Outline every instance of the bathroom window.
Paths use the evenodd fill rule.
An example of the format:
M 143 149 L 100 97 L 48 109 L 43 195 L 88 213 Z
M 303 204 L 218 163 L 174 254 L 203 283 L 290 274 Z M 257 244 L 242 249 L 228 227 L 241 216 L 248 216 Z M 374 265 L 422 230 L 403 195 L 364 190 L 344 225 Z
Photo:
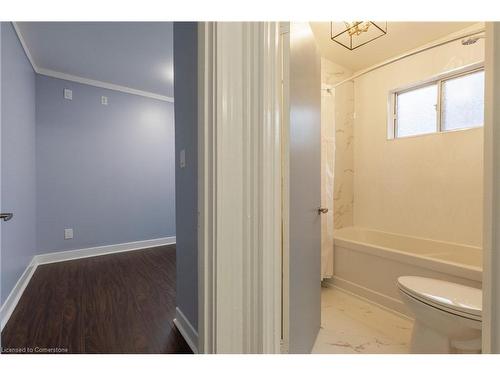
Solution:
M 484 118 L 484 70 L 449 79 L 442 82 L 441 127 L 443 131 L 477 127 L 483 126 Z
M 398 93 L 396 98 L 397 108 L 396 116 L 397 120 L 396 137 L 403 137 L 421 134 L 425 134 L 435 132 L 437 124 L 436 111 L 438 88 L 437 84 L 432 84 L 426 86 L 420 87 L 403 92 Z
M 484 120 L 484 69 L 480 67 L 475 67 L 452 74 L 447 74 L 421 84 L 404 89 L 392 91 L 390 95 L 389 134 L 390 139 L 473 128 L 482 127 Z

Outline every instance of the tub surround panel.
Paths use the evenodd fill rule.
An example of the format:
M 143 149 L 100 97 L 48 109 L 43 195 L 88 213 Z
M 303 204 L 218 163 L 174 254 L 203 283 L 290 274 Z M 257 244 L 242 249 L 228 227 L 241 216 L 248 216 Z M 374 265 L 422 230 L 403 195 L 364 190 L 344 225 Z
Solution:
M 354 168 L 353 159 L 354 87 L 353 82 L 348 82 L 333 89 L 332 86 L 348 78 L 352 74 L 351 70 L 322 57 L 321 62 L 322 96 L 322 171 L 326 170 L 323 163 L 332 163 L 333 167 L 332 174 L 333 179 L 333 225 L 335 229 L 353 225 L 353 184 Z M 327 93 L 326 88 L 332 88 L 332 93 Z M 322 202 L 327 201 L 323 197 Z M 332 194 L 329 190 L 327 194 Z
M 353 225 L 354 221 L 354 176 L 355 172 L 354 159 L 354 86 L 353 82 L 346 82 L 335 89 L 335 151 L 335 163 L 334 174 L 335 178 L 334 187 L 334 228 L 339 229 Z
M 369 228 L 408 235 L 477 246 L 482 245 L 483 163 L 483 128 L 392 140 L 387 140 L 387 127 L 388 95 L 390 90 L 427 79 L 447 71 L 484 60 L 484 40 L 480 39 L 476 44 L 463 46 L 457 41 L 404 59 L 373 71 L 355 79 L 354 166 L 354 226 Z
M 323 57 L 321 59 L 321 82 L 323 86 L 331 87 L 336 84 L 346 79 L 352 75 L 352 71 L 343 66 Z
M 341 146 L 337 145 L 336 128 L 343 130 L 339 135 L 338 140 L 343 146 L 346 142 L 344 134 L 352 134 L 352 128 L 345 128 L 344 118 L 341 118 L 338 125 L 336 119 L 342 117 L 349 108 L 353 109 L 353 103 L 344 103 L 346 93 L 353 92 L 341 88 L 339 94 L 331 86 L 351 76 L 351 71 L 322 57 L 321 62 L 321 185 L 321 206 L 328 208 L 328 212 L 321 216 L 322 249 L 321 272 L 322 280 L 333 276 L 333 230 L 345 222 L 352 226 L 352 209 L 351 205 L 352 197 L 352 148 L 343 149 L 339 156 L 339 161 L 334 160 L 336 149 Z M 334 193 L 335 188 L 339 189 L 340 184 L 340 192 Z M 350 163 L 349 169 L 344 165 Z M 339 95 L 340 103 L 336 100 Z

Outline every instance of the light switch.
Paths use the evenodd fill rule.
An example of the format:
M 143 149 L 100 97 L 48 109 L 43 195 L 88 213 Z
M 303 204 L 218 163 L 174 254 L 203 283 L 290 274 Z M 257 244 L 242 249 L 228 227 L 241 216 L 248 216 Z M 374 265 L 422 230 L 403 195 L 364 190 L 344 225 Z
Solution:
M 186 166 L 185 149 L 182 149 L 180 152 L 180 168 L 185 168 Z
M 101 96 L 101 104 L 107 106 L 108 104 L 108 97 L 106 96 Z
M 68 89 L 64 89 L 64 98 L 68 100 L 72 100 L 72 90 Z
M 65 240 L 72 239 L 73 239 L 73 229 L 71 228 L 68 228 L 64 229 L 64 238 Z

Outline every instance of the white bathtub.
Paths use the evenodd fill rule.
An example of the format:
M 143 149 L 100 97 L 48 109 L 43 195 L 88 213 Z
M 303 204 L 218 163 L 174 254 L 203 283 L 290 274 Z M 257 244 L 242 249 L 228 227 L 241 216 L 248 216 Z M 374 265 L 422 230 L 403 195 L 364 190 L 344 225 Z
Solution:
M 480 288 L 482 283 L 482 248 L 418 238 L 354 227 L 347 227 L 334 232 L 334 276 L 332 281 L 334 285 L 370 300 L 378 304 L 406 315 L 410 315 L 400 299 L 396 283 L 398 277 L 404 275 L 413 275 L 440 279 Z

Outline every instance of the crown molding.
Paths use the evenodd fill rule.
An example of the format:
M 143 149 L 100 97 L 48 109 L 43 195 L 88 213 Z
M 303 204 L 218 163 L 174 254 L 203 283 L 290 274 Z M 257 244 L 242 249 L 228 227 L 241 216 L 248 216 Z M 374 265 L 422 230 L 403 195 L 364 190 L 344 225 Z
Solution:
M 42 75 L 88 85 L 120 92 L 146 97 L 167 102 L 174 103 L 174 98 L 146 91 L 136 89 L 107 82 L 87 78 L 48 69 L 38 67 L 35 62 L 29 50 L 26 42 L 16 22 L 11 22 L 27 57 L 36 73 Z
M 86 78 L 69 74 L 41 68 L 37 68 L 37 73 L 41 75 L 60 79 L 79 83 L 102 88 L 126 93 L 150 98 L 173 103 L 174 102 L 174 98 L 161 95 L 145 91 L 135 89 L 128 87 L 91 79 Z
M 29 50 L 20 30 L 18 24 L 17 26 L 17 22 L 12 22 L 13 27 L 16 33 L 25 53 L 35 72 L 38 73 L 38 70 L 33 58 Z

